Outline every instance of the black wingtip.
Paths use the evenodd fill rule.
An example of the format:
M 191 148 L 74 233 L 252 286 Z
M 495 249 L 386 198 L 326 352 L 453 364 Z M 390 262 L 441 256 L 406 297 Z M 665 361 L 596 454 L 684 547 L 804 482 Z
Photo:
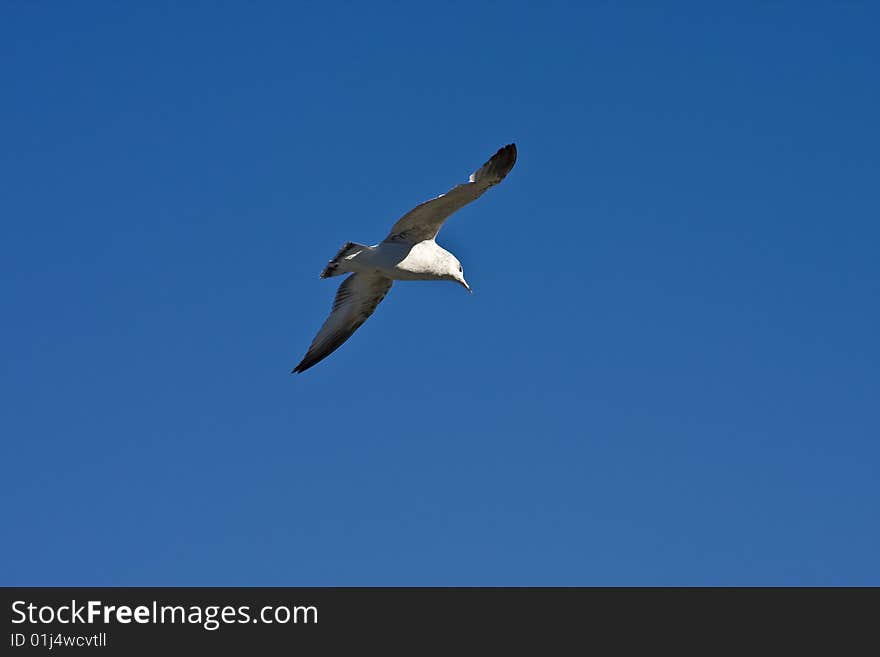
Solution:
M 500 148 L 496 153 L 495 157 L 503 157 L 505 160 L 509 158 L 511 160 L 511 164 L 516 161 L 517 153 L 517 149 L 516 144 L 512 142 Z
M 304 372 L 310 368 L 317 364 L 318 360 L 311 360 L 305 357 L 291 372 L 291 374 L 297 373 L 296 374 Z
M 495 182 L 500 182 L 508 174 L 515 164 L 517 157 L 517 149 L 515 143 L 509 143 L 498 150 L 489 160 L 481 170 L 483 177 L 489 177 Z

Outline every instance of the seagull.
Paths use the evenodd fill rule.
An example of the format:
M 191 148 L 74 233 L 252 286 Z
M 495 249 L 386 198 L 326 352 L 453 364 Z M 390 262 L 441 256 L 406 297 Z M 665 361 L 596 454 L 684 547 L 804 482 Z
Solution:
M 387 294 L 395 280 L 451 280 L 471 292 L 458 259 L 436 243 L 435 239 L 444 222 L 455 212 L 478 198 L 488 189 L 502 181 L 514 166 L 517 155 L 516 145 L 512 143 L 501 148 L 464 183 L 457 185 L 444 194 L 416 206 L 396 222 L 385 239 L 377 245 L 369 246 L 353 242 L 347 242 L 329 262 L 320 275 L 322 279 L 351 273 L 339 286 L 329 316 L 317 333 L 302 361 L 291 372 L 304 372 L 334 352 L 368 319 Z

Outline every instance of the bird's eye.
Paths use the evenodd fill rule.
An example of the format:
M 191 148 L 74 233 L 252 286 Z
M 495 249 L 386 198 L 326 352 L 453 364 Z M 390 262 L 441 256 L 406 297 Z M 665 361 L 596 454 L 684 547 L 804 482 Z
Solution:
M 459 266 L 459 271 L 462 272 L 463 272 L 462 266 L 460 264 Z

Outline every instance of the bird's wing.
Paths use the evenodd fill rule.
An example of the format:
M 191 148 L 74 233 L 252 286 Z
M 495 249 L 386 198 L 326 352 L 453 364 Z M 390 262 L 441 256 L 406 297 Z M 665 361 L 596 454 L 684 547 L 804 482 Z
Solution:
M 468 182 L 458 185 L 442 195 L 418 205 L 395 223 L 385 241 L 414 243 L 435 238 L 446 219 L 459 209 L 480 197 L 487 189 L 503 180 L 515 164 L 517 153 L 515 144 L 509 144 L 500 149 L 481 167 L 471 175 Z
M 303 372 L 328 356 L 346 341 L 366 320 L 374 311 L 392 286 L 392 280 L 378 274 L 361 272 L 352 275 L 345 279 L 339 287 L 329 316 L 318 332 L 303 359 L 292 372 Z

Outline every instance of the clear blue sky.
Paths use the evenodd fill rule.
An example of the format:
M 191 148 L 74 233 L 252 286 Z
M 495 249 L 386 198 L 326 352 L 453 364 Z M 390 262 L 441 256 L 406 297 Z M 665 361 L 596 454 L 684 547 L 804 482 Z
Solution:
M 870 3 L 754 2 L 718 10 L 696 2 L 658 10 L 653 3 L 10 3 L 0 19 L 0 259 L 3 308 L 0 583 L 39 585 L 385 585 L 880 584 L 880 256 L 880 39 L 880 10 Z M 519 162 L 505 182 L 449 220 L 437 240 L 460 258 L 474 295 L 451 283 L 397 283 L 373 317 L 334 355 L 303 375 L 290 375 L 329 309 L 339 279 L 320 281 L 317 274 L 345 240 L 376 243 L 402 213 L 462 180 L 502 144 L 519 146 Z

